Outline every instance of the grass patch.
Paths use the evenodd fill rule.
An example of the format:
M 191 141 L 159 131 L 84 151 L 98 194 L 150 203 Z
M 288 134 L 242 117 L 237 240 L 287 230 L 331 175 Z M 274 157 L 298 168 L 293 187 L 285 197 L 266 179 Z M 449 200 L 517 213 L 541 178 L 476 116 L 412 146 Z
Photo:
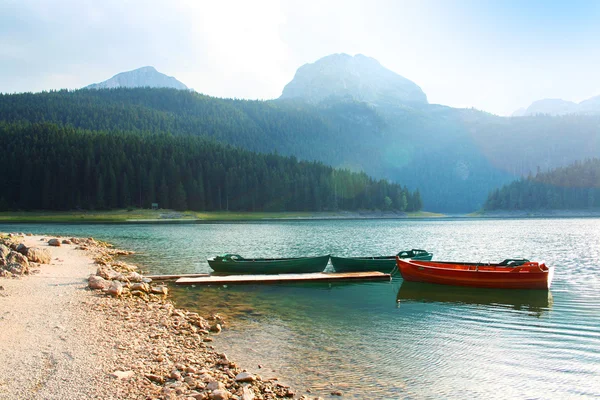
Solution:
M 189 211 L 181 212 L 170 210 L 155 210 L 137 209 L 131 210 L 124 209 L 120 210 L 100 211 L 34 211 L 0 212 L 0 223 L 114 223 L 137 222 L 170 222 L 219 221 L 243 221 L 274 220 L 331 219 L 374 218 L 388 217 L 393 218 L 379 213 L 366 211 L 356 212 L 341 211 L 337 212 L 228 212 L 224 211 L 218 212 L 199 212 Z M 398 214 L 398 218 L 437 218 L 444 217 L 444 214 L 421 211 L 408 213 L 402 216 Z

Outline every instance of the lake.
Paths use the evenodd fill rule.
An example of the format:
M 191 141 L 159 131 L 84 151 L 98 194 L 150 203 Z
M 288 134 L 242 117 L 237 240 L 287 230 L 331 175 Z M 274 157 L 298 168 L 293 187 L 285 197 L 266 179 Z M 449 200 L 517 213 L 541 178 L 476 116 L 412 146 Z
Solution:
M 224 253 L 236 253 L 246 257 L 295 256 L 330 254 L 345 256 L 370 255 L 389 255 L 412 248 L 424 248 L 434 253 L 434 260 L 497 262 L 507 258 L 528 258 L 557 268 L 550 292 L 470 289 L 407 283 L 397 276 L 390 282 L 373 283 L 172 288 L 177 305 L 205 313 L 218 312 L 229 318 L 227 327 L 215 340 L 215 346 L 244 367 L 265 377 L 276 376 L 302 394 L 309 388 L 313 396 L 330 397 L 332 390 L 340 390 L 346 398 L 412 398 L 416 399 L 451 398 L 600 398 L 600 218 L 567 219 L 497 219 L 296 221 L 178 225 L 88 225 L 0 224 L 0 230 L 95 237 L 138 252 L 131 260 L 152 273 L 184 273 L 210 271 L 205 258 Z

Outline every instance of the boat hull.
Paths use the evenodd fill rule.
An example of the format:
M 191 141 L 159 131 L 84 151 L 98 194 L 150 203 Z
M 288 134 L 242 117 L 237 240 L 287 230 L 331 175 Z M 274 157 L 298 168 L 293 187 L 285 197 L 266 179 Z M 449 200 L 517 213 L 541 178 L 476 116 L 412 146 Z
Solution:
M 529 262 L 513 267 L 503 266 L 496 264 L 451 263 L 445 262 L 409 261 L 397 258 L 398 268 L 404 280 L 415 282 L 422 282 L 447 285 L 503 289 L 535 289 L 546 290 L 550 288 L 553 276 L 553 268 L 534 262 Z
M 378 257 L 354 257 L 348 258 L 331 256 L 332 265 L 336 272 L 348 272 L 371 271 L 378 271 L 388 273 L 396 268 L 396 256 Z M 431 260 L 434 255 L 430 253 L 415 256 L 411 259 L 420 260 Z
M 218 274 L 278 274 L 301 273 L 309 273 L 322 272 L 326 267 L 329 260 L 329 255 L 324 256 L 300 258 L 262 259 L 220 260 L 208 259 L 209 266 Z

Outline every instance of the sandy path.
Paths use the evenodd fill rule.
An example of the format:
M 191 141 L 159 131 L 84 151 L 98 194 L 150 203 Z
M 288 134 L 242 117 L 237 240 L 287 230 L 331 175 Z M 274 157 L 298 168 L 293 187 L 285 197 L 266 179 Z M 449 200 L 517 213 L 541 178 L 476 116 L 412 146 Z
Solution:
M 0 279 L 0 285 L 5 288 L 0 293 L 0 399 L 62 399 L 107 398 L 106 393 L 100 393 L 101 388 L 108 389 L 103 381 L 109 381 L 103 372 L 103 362 L 97 336 L 102 334 L 102 328 L 82 304 L 91 295 L 84 290 L 87 276 L 96 270 L 91 259 L 82 251 L 74 251 L 74 245 L 64 245 L 60 247 L 50 247 L 37 236 L 25 238 L 24 242 L 29 247 L 40 247 L 49 249 L 52 253 L 51 265 L 41 265 L 40 273 L 18 279 Z

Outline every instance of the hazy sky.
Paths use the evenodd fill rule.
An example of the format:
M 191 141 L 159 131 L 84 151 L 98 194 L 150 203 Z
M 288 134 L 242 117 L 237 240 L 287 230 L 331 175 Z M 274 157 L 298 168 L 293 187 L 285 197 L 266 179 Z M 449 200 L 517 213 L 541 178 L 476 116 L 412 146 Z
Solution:
M 229 1 L 173 0 L 169 1 L 85 0 L 66 1 L 0 0 L 0 92 L 6 93 L 80 87 L 107 79 L 117 73 L 149 65 L 199 91 L 212 96 L 268 99 L 278 97 L 299 66 L 333 53 L 364 54 L 377 59 L 386 67 L 415 82 L 425 91 L 430 102 L 459 107 L 474 107 L 504 116 L 541 98 L 561 98 L 577 102 L 600 94 L 600 1 L 452 0 L 425 1 L 281 0 Z

